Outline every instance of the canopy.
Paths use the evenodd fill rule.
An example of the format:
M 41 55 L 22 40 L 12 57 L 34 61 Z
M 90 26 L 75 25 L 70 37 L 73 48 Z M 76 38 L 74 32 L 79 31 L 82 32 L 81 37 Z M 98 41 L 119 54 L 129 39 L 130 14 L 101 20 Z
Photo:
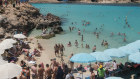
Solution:
M 5 45 L 5 43 L 12 44 L 16 43 L 18 41 L 11 39 L 6 39 L 4 40 L 0 43 L 4 43 Z
M 126 56 L 126 54 L 122 51 L 118 49 L 114 48 L 110 48 L 112 49 L 108 49 L 104 51 L 104 55 L 105 54 L 111 57 L 115 57 L 118 58 Z
M 139 52 L 129 55 L 129 60 L 135 63 L 136 63 L 140 64 L 140 52 Z
M 14 44 L 8 44 L 10 43 L 2 42 L 4 43 L 0 43 L 0 48 L 3 50 L 8 49 L 14 46 L 12 45 Z
M 134 42 L 127 45 L 125 46 L 127 47 L 137 51 L 138 50 L 140 49 L 140 40 L 138 40 Z
M 3 54 L 5 50 L 1 48 L 0 49 L 0 54 Z
M 19 65 L 11 63 L 6 63 L 8 64 L 0 65 L 0 79 L 11 79 L 11 78 L 19 76 L 22 70 L 22 69 Z
M 91 54 L 91 55 L 95 57 L 97 61 L 102 62 L 107 62 L 112 60 L 112 58 L 104 53 L 102 52 L 94 52 L 89 54 Z
M 15 33 L 14 38 L 22 39 L 26 38 L 26 36 L 22 34 L 16 34 Z
M 95 62 L 96 61 L 95 57 L 94 57 L 91 55 L 87 53 L 78 53 L 80 54 L 75 54 L 75 55 L 71 57 L 70 61 L 78 63 L 86 63 Z
M 128 46 L 123 46 L 119 48 L 118 49 L 122 51 L 126 54 L 129 55 L 133 53 L 138 52 L 140 50 L 136 50 L 132 47 Z
M 120 77 L 107 77 L 109 78 L 104 78 L 107 79 L 124 79 Z
M 8 62 L 2 59 L 2 56 L 0 56 L 0 65 L 2 65 L 8 63 Z

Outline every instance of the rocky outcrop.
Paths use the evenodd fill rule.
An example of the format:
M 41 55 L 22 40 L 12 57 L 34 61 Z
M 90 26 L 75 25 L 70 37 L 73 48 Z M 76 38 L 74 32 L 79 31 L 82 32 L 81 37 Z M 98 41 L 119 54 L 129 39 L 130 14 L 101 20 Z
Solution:
M 56 36 L 55 35 L 54 33 L 49 33 L 51 34 L 44 34 L 40 36 L 36 36 L 37 39 L 48 39 Z
M 40 29 L 48 27 L 52 27 L 51 28 L 55 27 L 56 28 L 53 28 L 58 30 L 58 32 L 59 32 L 63 31 L 61 27 L 61 29 L 57 29 L 59 27 L 60 28 L 61 22 L 60 18 L 50 13 L 45 16 L 41 15 L 38 9 L 35 8 L 29 4 L 21 4 L 19 8 L 18 6 L 16 7 L 12 7 L 12 5 L 7 7 L 8 8 L 3 8 L 3 10 L 0 15 L 0 32 L 3 29 L 8 35 L 11 34 L 12 34 L 16 31 L 20 32 L 18 33 L 22 32 L 27 34 L 30 31 L 35 28 Z M 1 35 L 0 35 L 1 38 L 3 36 Z M 3 34 L 2 32 L 1 34 Z M 57 28 L 56 27 L 57 26 Z

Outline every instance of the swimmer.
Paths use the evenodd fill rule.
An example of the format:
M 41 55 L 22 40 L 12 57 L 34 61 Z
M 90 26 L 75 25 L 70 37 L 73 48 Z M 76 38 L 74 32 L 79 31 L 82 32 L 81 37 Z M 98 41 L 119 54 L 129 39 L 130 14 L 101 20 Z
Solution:
M 85 29 L 83 29 L 83 32 L 85 32 Z
M 124 34 L 123 34 L 125 38 L 126 36 L 125 32 Z
M 109 45 L 107 41 L 105 41 L 104 44 L 105 48 L 108 48 L 108 44 Z
M 87 44 L 87 48 L 90 49 L 90 46 L 88 45 Z
M 96 46 L 95 44 L 92 50 L 92 52 L 95 52 L 96 50 Z
M 128 23 L 128 28 L 130 28 L 130 25 Z
M 75 45 L 78 49 L 78 43 L 76 39 L 75 41 Z
M 96 38 L 98 39 L 99 38 L 99 34 L 97 32 L 96 34 Z
M 118 35 L 120 36 L 121 35 L 119 31 Z
M 97 31 L 97 28 L 96 29 Z
M 70 40 L 67 46 L 70 47 L 71 47 L 71 43 Z
M 81 31 L 79 29 L 78 31 L 78 35 L 81 35 Z
M 69 25 L 69 27 L 70 33 L 72 29 Z
M 81 45 L 82 49 L 83 47 L 83 42 Z
M 96 35 L 96 32 L 92 33 L 95 35 Z
M 101 44 L 102 47 L 104 44 L 104 39 Z
M 111 31 L 111 37 L 114 35 L 113 31 L 112 33 Z
M 123 42 L 126 42 L 126 38 L 124 36 Z
M 86 44 L 85 48 L 88 48 L 88 45 Z
M 81 40 L 83 43 L 83 34 Z

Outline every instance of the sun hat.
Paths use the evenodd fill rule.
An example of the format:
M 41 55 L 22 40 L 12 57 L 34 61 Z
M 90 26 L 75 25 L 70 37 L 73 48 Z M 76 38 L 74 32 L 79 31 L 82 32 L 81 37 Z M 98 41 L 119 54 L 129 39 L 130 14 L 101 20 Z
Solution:
M 100 64 L 99 68 L 103 68 L 102 64 L 101 66 Z

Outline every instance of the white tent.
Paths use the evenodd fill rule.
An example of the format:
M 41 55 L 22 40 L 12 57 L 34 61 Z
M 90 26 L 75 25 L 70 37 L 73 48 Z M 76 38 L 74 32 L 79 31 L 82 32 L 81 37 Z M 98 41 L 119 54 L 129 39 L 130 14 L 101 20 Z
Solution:
M 11 79 L 11 78 L 19 76 L 21 73 L 22 69 L 19 65 L 11 63 L 6 63 L 8 64 L 0 65 L 0 79 Z
M 15 33 L 14 38 L 22 39 L 26 38 L 26 36 L 22 34 L 16 34 Z

